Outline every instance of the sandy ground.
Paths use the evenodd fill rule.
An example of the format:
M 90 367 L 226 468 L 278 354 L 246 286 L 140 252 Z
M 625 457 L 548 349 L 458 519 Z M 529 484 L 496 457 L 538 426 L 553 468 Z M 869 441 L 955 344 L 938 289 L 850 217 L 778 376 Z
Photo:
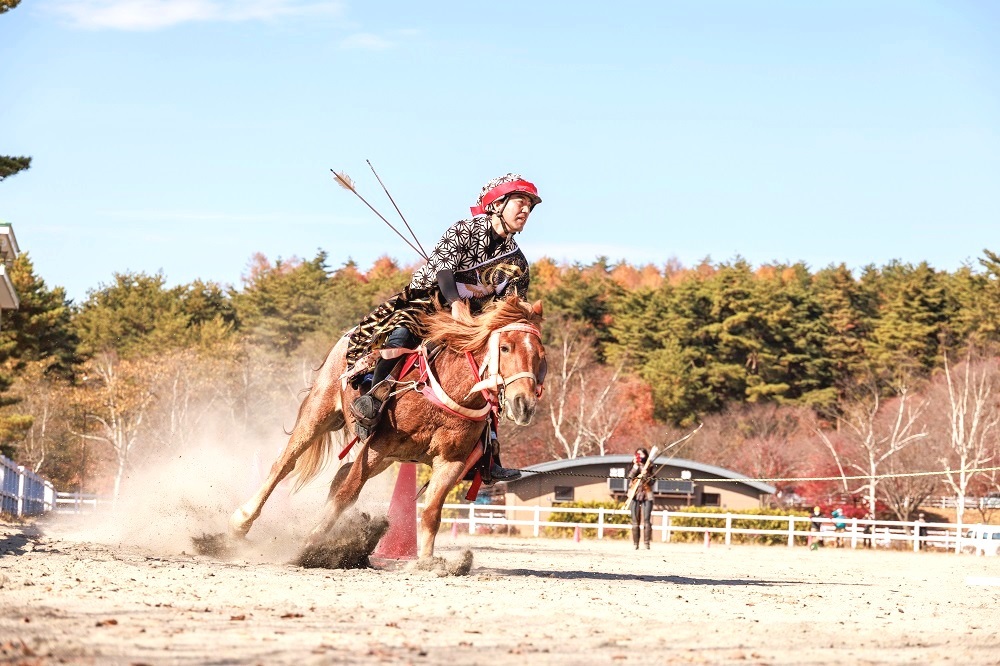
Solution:
M 133 546 L 100 544 L 63 537 L 57 525 L 0 523 L 0 660 L 7 663 L 140 664 L 334 664 L 411 663 L 415 664 L 632 663 L 919 663 L 1000 664 L 1000 559 L 932 553 L 735 546 L 654 543 L 651 550 L 637 552 L 621 540 L 581 541 L 441 534 L 439 553 L 457 559 L 464 547 L 474 550 L 474 567 L 469 575 L 444 577 L 401 567 L 378 570 L 305 569 L 276 561 L 266 550 L 228 562 L 182 552 L 153 552 Z

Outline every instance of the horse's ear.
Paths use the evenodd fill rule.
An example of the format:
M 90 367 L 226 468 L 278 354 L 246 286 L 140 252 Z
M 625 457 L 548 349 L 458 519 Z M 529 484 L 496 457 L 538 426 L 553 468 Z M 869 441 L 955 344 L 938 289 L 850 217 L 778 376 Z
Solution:
M 532 304 L 531 309 L 534 314 L 540 317 L 543 316 L 543 308 L 542 301 L 538 300 Z

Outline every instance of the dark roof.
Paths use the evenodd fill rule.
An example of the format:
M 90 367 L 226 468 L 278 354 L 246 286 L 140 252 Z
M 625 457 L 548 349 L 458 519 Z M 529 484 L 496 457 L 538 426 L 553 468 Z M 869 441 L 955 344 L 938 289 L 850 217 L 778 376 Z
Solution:
M 745 485 L 765 493 L 772 494 L 776 492 L 776 488 L 768 484 L 751 479 L 740 473 L 723 468 L 680 458 L 658 458 L 656 464 L 665 464 L 670 467 L 692 470 L 693 476 L 698 477 L 698 472 L 726 479 L 734 479 Z M 627 454 L 613 454 L 602 456 L 591 456 L 569 459 L 552 461 L 531 466 L 523 469 L 524 473 L 562 471 L 590 465 L 631 465 L 634 456 Z M 519 480 L 508 482 L 508 485 L 517 484 Z

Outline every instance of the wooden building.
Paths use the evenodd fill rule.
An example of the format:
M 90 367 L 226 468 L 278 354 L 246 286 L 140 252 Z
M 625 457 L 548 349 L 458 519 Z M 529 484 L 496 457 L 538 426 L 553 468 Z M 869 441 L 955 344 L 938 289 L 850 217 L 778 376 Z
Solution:
M 0 326 L 2 326 L 2 309 L 17 309 L 19 305 L 19 299 L 8 272 L 19 253 L 19 247 L 12 226 L 8 223 L 0 222 Z
M 505 484 L 506 505 L 556 506 L 565 502 L 606 501 L 620 501 L 624 499 L 628 483 L 626 476 L 632 464 L 633 456 L 617 454 L 547 462 L 527 468 L 522 478 Z M 666 463 L 658 473 L 654 488 L 654 509 L 675 509 L 686 506 L 738 509 L 754 509 L 764 505 L 768 497 L 775 493 L 775 487 L 751 479 L 731 470 L 679 458 L 664 458 L 657 461 L 656 466 Z

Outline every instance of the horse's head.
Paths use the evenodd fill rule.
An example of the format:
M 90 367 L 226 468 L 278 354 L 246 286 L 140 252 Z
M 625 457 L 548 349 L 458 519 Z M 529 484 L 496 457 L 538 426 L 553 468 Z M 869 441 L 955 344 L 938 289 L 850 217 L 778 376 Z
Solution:
M 513 296 L 494 302 L 478 316 L 472 316 L 466 304 L 461 304 L 449 314 L 442 311 L 425 315 L 420 320 L 425 339 L 441 342 L 454 351 L 475 355 L 480 381 L 469 391 L 469 395 L 482 390 L 495 394 L 507 416 L 520 425 L 526 425 L 531 421 L 541 393 L 546 368 L 544 350 L 539 329 L 542 318 L 542 305 L 540 301 L 533 304 L 526 303 Z
M 531 421 L 541 395 L 546 369 L 545 351 L 542 344 L 540 331 L 534 323 L 525 321 L 507 325 L 495 331 L 490 341 L 490 355 L 496 354 L 496 370 L 501 402 L 509 418 L 519 425 L 528 425 Z M 532 306 L 532 310 L 540 319 L 542 309 L 540 300 Z

